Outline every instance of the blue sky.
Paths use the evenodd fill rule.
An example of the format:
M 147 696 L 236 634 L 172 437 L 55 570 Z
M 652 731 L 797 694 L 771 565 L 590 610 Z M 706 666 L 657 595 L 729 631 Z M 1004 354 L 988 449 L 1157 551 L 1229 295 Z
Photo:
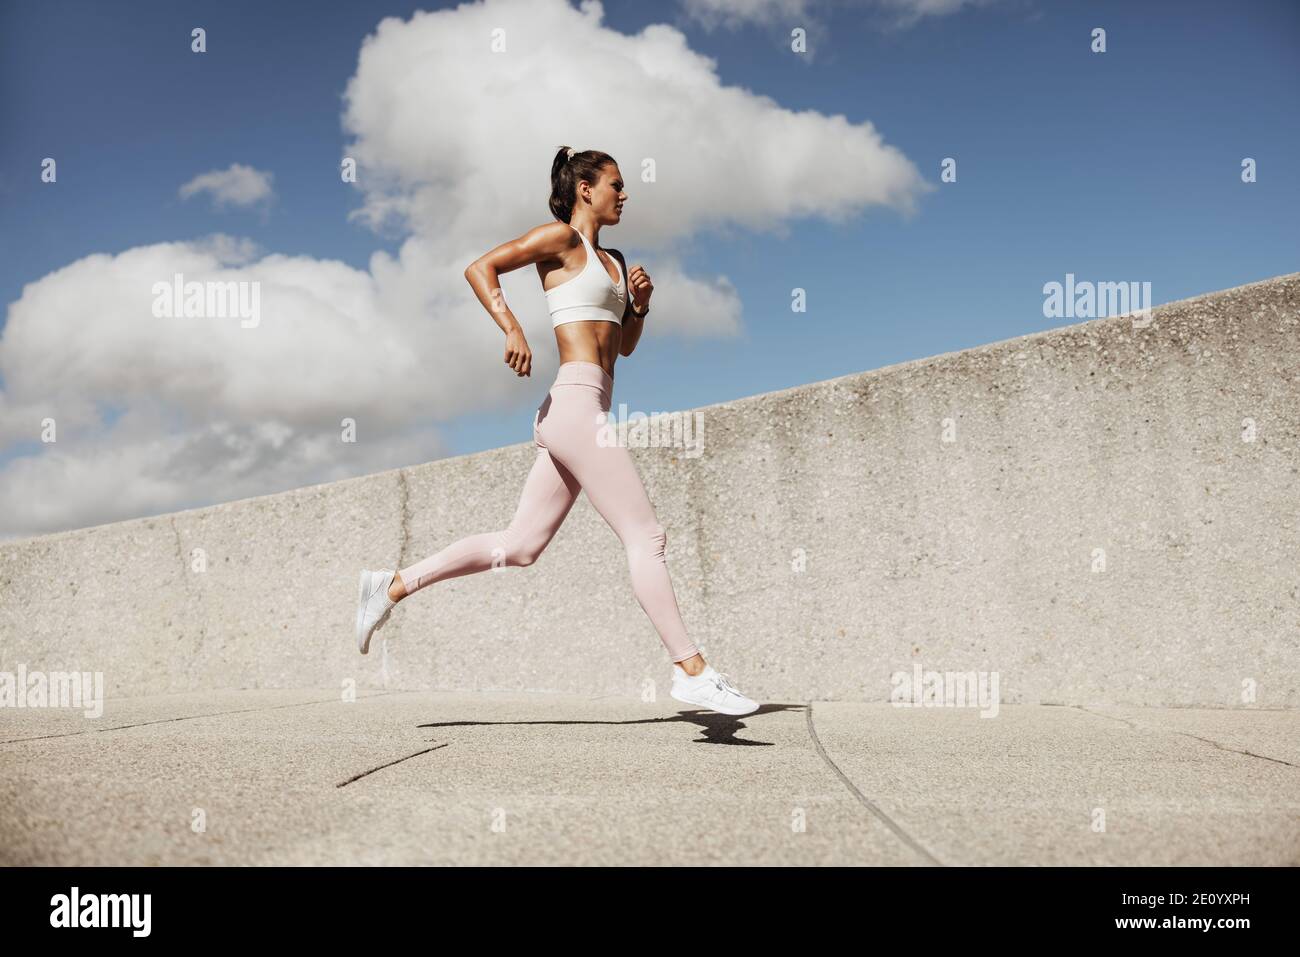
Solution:
M 682 30 L 691 48 L 716 60 L 720 83 L 770 97 L 783 108 L 869 122 L 933 184 L 910 218 L 881 206 L 862 207 L 837 224 L 824 215 L 786 216 L 778 230 L 700 227 L 674 247 L 688 271 L 728 277 L 741 303 L 739 337 L 648 336 L 632 357 L 619 360 L 615 400 L 643 410 L 689 408 L 934 355 L 1062 325 L 1042 316 L 1043 282 L 1065 278 L 1150 281 L 1155 304 L 1296 271 L 1300 256 L 1300 3 L 1017 2 L 970 5 L 899 28 L 884 26 L 871 4 L 809 5 L 815 56 L 791 55 L 784 22 L 706 28 L 673 4 L 606 2 L 604 27 L 631 34 L 656 21 Z M 376 249 L 398 256 L 405 234 L 379 233 L 347 214 L 365 204 L 357 190 L 341 187 L 336 165 L 347 138 L 341 124 L 342 99 L 363 39 L 382 18 L 441 7 L 406 3 L 77 3 L 54 0 L 0 6 L 0 112 L 1 322 L 26 285 L 87 256 L 220 233 L 253 239 L 264 251 L 331 260 L 365 271 Z M 486 410 L 436 422 L 447 455 L 531 440 L 532 412 L 550 382 L 537 374 Z M 179 187 L 201 173 L 244 163 L 274 176 L 274 200 L 245 209 L 178 197 Z M 638 258 L 637 182 L 629 182 L 629 214 L 600 240 Z M 739 206 L 725 167 L 691 170 Z M 11 441 L 0 450 L 0 467 L 42 452 L 33 442 Z M 209 53 L 195 57 L 186 38 L 195 23 L 207 27 Z M 39 182 L 39 163 L 47 155 L 60 160 L 57 187 Z M 809 289 L 809 314 L 790 314 L 791 287 Z M 940 184 L 938 164 L 949 155 L 958 161 L 958 183 Z M 1107 53 L 1091 53 L 1088 33 L 1096 25 L 1107 29 Z M 1240 182 L 1242 157 L 1258 161 L 1258 183 Z M 94 523 L 97 511 L 84 509 L 68 517 L 69 526 Z M 555 353 L 554 339 L 531 337 L 533 351 Z M 420 417 L 420 395 L 393 398 Z M 544 223 L 546 195 L 538 193 L 532 219 Z M 95 323 L 95 297 L 86 297 L 84 323 Z M 572 139 L 557 127 L 547 146 Z

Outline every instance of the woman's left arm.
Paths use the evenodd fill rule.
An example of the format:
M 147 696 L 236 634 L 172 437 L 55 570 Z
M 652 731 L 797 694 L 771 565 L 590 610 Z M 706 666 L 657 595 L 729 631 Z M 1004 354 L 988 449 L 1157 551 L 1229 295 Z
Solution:
M 653 285 L 648 275 L 640 264 L 628 270 L 623 255 L 615 250 L 610 250 L 618 255 L 627 277 L 628 297 L 622 319 L 622 332 L 620 342 L 620 356 L 629 356 L 634 350 L 644 329 L 644 319 L 649 310 L 649 301 L 653 291 Z

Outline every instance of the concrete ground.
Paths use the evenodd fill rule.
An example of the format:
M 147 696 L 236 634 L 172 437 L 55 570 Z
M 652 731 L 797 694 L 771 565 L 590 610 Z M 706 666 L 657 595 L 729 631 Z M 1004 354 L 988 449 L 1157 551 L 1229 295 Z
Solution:
M 518 693 L 362 692 L 350 703 L 335 689 L 202 692 L 106 700 L 99 719 L 66 709 L 0 708 L 0 865 L 401 864 L 1295 865 L 1300 863 L 1300 713 L 1293 711 L 1159 709 L 1004 705 L 994 719 L 973 710 L 840 702 L 770 704 L 739 720 L 688 708 L 664 695 L 657 701 Z

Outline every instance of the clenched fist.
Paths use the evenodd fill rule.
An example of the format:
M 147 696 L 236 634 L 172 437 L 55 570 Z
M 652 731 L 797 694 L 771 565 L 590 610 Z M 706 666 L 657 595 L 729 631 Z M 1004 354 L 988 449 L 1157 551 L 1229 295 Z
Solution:
M 653 291 L 653 284 L 648 274 L 641 265 L 637 263 L 629 272 L 628 280 L 633 309 L 643 313 L 648 306 L 650 297 Z
M 506 340 L 504 361 L 516 372 L 517 376 L 530 376 L 531 370 L 531 351 L 521 329 L 515 328 L 507 335 Z

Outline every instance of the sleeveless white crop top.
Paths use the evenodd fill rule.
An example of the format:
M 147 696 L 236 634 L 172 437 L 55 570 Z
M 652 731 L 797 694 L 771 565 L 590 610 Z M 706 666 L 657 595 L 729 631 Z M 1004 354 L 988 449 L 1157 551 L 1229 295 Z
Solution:
M 544 292 L 554 326 L 573 321 L 609 321 L 621 324 L 626 303 L 627 291 L 626 277 L 618 257 L 611 256 L 620 275 L 618 284 L 611 282 L 607 270 L 591 244 L 581 232 L 569 224 L 579 236 L 587 250 L 586 262 L 579 274 Z

